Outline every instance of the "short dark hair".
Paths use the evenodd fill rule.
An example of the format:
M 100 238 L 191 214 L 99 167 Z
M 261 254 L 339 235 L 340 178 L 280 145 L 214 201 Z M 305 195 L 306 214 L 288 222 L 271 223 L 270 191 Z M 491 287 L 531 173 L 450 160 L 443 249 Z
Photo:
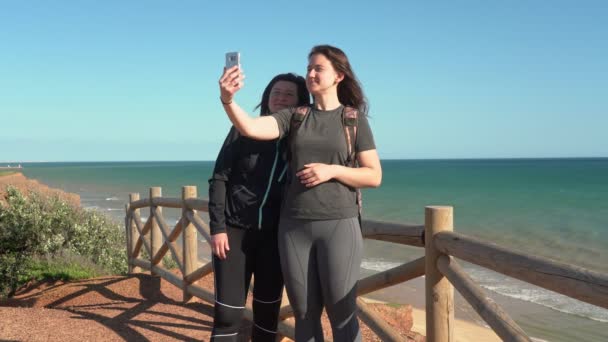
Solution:
M 361 86 L 353 70 L 352 69 L 347 56 L 341 49 L 330 45 L 319 45 L 312 48 L 308 56 L 309 58 L 316 54 L 320 54 L 324 56 L 329 60 L 336 71 L 341 73 L 344 75 L 344 79 L 338 84 L 337 91 L 338 99 L 341 104 L 359 109 L 364 115 L 367 115 L 369 105 Z
M 298 101 L 297 106 L 303 106 L 310 105 L 310 96 L 306 86 L 306 82 L 304 78 L 293 73 L 287 73 L 283 74 L 280 74 L 276 76 L 269 82 L 264 91 L 262 95 L 262 99 L 260 103 L 254 108 L 254 111 L 261 107 L 260 115 L 265 115 L 270 114 L 269 103 L 270 93 L 274 85 L 279 81 L 284 81 L 291 82 L 296 84 Z

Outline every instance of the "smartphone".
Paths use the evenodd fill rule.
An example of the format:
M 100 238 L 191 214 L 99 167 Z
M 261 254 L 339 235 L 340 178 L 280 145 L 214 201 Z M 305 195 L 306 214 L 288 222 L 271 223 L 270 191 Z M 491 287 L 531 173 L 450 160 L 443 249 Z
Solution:
M 226 54 L 226 69 L 227 69 L 235 65 L 238 65 L 240 69 L 240 53 L 238 52 L 229 52 L 227 53 Z

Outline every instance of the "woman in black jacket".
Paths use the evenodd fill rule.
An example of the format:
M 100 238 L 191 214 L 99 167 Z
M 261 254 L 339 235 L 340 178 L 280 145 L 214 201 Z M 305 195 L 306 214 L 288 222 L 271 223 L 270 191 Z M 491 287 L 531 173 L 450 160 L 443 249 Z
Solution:
M 215 283 L 215 313 L 211 341 L 236 341 L 237 339 L 251 277 L 255 273 L 255 284 L 253 292 L 253 304 L 254 324 L 252 330 L 252 341 L 275 341 L 278 317 L 283 289 L 283 280 L 280 264 L 277 241 L 278 222 L 287 166 L 284 140 L 258 141 L 244 137 L 232 126 L 217 158 L 209 189 L 209 209 Z M 263 92 L 262 101 L 256 108 L 261 108 L 260 115 L 267 115 L 288 107 L 310 105 L 310 97 L 303 77 L 289 73 L 278 75 L 272 79 Z

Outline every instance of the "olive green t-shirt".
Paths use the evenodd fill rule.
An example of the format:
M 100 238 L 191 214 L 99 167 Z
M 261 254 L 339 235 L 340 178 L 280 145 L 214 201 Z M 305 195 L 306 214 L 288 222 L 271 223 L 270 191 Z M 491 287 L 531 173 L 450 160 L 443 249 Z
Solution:
M 346 166 L 347 156 L 347 147 L 342 118 L 343 105 L 334 110 L 326 111 L 317 110 L 313 108 L 295 132 L 290 132 L 293 109 L 286 109 L 271 115 L 277 120 L 281 138 L 289 138 L 290 142 L 288 147 L 292 156 L 289 162 L 289 182 L 287 186 L 285 199 L 282 208 L 282 215 L 290 218 L 320 220 L 325 220 L 349 218 L 358 216 L 358 207 L 356 201 L 356 190 L 336 180 L 331 180 L 311 188 L 305 187 L 294 174 L 300 170 L 308 163 L 320 163 L 340 165 Z M 357 135 L 355 145 L 355 153 L 375 149 L 374 139 L 367 118 L 360 113 L 358 117 Z

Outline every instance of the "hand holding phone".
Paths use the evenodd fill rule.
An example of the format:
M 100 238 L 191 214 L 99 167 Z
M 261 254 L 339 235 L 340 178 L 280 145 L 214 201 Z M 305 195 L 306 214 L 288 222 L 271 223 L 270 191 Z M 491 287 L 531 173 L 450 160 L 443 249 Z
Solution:
M 236 65 L 240 68 L 240 53 L 238 52 L 229 52 L 227 53 L 226 54 L 226 62 L 225 67 L 226 65 L 226 69 L 228 69 Z
M 239 91 L 243 85 L 242 81 L 244 77 L 240 68 L 240 52 L 227 52 L 226 55 L 226 62 L 224 72 L 220 80 L 220 98 L 221 102 L 225 105 L 230 104 L 235 93 Z M 235 66 L 239 67 L 236 70 L 228 72 L 229 69 Z

